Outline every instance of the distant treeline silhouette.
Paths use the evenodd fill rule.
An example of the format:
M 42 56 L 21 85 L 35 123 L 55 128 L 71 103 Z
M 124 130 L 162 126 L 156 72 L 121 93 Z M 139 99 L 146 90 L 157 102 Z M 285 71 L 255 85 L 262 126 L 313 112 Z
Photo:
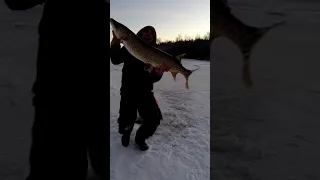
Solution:
M 176 37 L 175 41 L 166 41 L 162 42 L 160 38 L 157 39 L 158 48 L 166 52 L 175 56 L 181 54 L 186 53 L 186 58 L 190 59 L 209 60 L 210 48 L 209 37 L 209 33 L 208 33 L 202 37 L 199 36 L 201 35 L 196 35 L 194 39 L 186 35 L 184 39 L 180 34 Z

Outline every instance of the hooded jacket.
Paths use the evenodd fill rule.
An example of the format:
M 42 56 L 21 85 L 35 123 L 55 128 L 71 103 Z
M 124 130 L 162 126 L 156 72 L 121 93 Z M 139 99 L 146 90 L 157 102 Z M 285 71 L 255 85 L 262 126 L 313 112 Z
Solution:
M 127 91 L 134 92 L 144 92 L 153 90 L 153 83 L 158 82 L 162 77 L 162 75 L 155 74 L 154 70 L 150 73 L 144 69 L 145 65 L 144 63 L 134 57 L 127 51 L 125 47 L 120 48 L 120 44 L 111 45 L 110 55 L 111 61 L 115 66 L 119 64 L 124 63 L 122 71 L 122 82 L 121 92 Z M 156 38 L 157 38 L 155 29 L 151 26 L 146 26 L 140 30 L 137 34 L 137 36 L 142 37 L 142 33 L 147 30 L 151 30 L 153 33 L 153 40 L 152 45 L 156 47 Z

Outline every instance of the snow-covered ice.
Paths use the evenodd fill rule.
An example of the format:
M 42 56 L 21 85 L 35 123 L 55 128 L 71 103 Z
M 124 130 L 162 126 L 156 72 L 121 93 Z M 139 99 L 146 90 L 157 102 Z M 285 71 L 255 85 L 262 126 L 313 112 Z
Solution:
M 195 69 L 201 67 L 191 75 L 189 79 L 189 90 L 185 90 L 185 78 L 180 74 L 177 75 L 177 81 L 175 82 L 170 73 L 165 73 L 160 82 L 156 83 L 154 88 L 155 96 L 158 101 L 163 114 L 163 118 L 157 131 L 147 142 L 152 147 L 146 152 L 142 152 L 134 145 L 134 137 L 138 125 L 136 125 L 132 134 L 131 144 L 126 148 L 122 146 L 120 140 L 121 136 L 118 132 L 118 126 L 117 121 L 120 98 L 119 93 L 121 82 L 121 72 L 122 66 L 118 66 L 110 65 L 111 69 L 111 76 L 110 89 L 111 87 L 110 102 L 110 124 L 111 128 L 110 141 L 110 162 L 111 180 L 120 180 L 124 179 L 133 180 L 143 179 L 166 180 L 205 180 L 209 179 L 210 157 L 210 147 L 209 147 L 210 133 L 210 62 L 206 61 L 187 60 L 185 59 L 181 61 L 185 67 L 189 69 Z
M 286 19 L 287 24 L 272 30 L 256 45 L 251 58 L 251 69 L 254 86 L 250 91 L 245 91 L 241 78 L 241 54 L 234 44 L 224 38 L 218 39 L 211 44 L 211 129 L 212 137 L 211 141 L 212 175 L 214 179 L 225 180 L 313 180 L 320 179 L 319 169 L 320 165 L 320 138 L 319 134 L 320 122 L 320 80 L 320 57 L 319 53 L 320 41 L 320 20 L 319 16 L 320 4 L 315 1 L 252 1 L 241 1 L 229 0 L 233 12 L 247 24 L 258 26 L 266 26 Z

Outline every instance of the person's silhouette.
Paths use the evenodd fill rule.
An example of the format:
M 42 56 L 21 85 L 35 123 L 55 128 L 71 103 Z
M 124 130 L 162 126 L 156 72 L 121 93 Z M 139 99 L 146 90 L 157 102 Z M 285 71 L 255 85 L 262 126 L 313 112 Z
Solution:
M 155 68 L 150 72 L 146 71 L 146 64 L 145 64 L 131 55 L 125 47 L 120 47 L 120 40 L 114 35 L 111 42 L 110 53 L 110 59 L 113 64 L 116 65 L 123 63 L 121 87 L 120 92 L 121 96 L 118 122 L 119 126 L 119 132 L 122 136 L 121 141 L 123 146 L 127 147 L 130 142 L 130 136 L 135 123 L 137 118 L 137 111 L 142 118 L 141 125 L 138 130 L 135 137 L 135 142 L 143 152 L 149 148 L 145 141 L 155 133 L 162 119 L 162 114 L 153 93 L 153 84 L 157 82 L 162 78 L 163 74 L 168 69 L 165 67 L 159 67 Z M 153 46 L 157 46 L 156 41 L 156 31 L 154 27 L 150 26 L 145 26 L 136 34 L 147 43 Z
M 11 10 L 25 10 L 44 3 L 43 15 L 39 25 L 39 39 L 36 80 L 32 89 L 34 94 L 33 103 L 35 110 L 35 117 L 32 132 L 32 145 L 30 155 L 30 173 L 26 180 L 60 180 L 64 179 L 85 180 L 88 168 L 87 155 L 89 155 L 92 167 L 101 179 L 109 179 L 109 112 L 109 91 L 110 87 L 108 81 L 111 73 L 107 70 L 109 66 L 109 33 L 110 29 L 109 22 L 110 11 L 108 2 L 104 0 L 77 1 L 47 0 L 4 0 Z

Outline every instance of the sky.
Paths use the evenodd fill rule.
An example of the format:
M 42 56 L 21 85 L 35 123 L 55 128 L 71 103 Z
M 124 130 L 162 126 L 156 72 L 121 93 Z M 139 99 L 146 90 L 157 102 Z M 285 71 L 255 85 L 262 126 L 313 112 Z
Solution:
M 156 28 L 158 38 L 162 40 L 174 40 L 180 33 L 183 38 L 187 35 L 194 38 L 198 33 L 201 37 L 210 31 L 210 0 L 110 0 L 110 17 L 123 24 L 136 33 L 145 26 L 150 25 Z M 109 34 L 112 40 L 112 33 Z

